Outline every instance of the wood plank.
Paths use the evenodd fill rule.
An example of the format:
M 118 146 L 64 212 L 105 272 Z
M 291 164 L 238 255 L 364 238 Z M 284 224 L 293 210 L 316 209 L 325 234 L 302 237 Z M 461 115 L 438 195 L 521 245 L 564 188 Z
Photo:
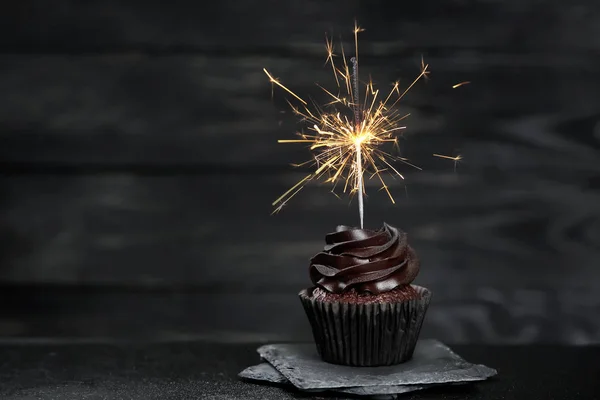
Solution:
M 0 289 L 0 323 L 3 342 L 41 343 L 45 340 L 53 343 L 70 342 L 101 342 L 123 340 L 172 342 L 206 340 L 226 342 L 312 341 L 310 327 L 294 290 L 278 293 L 258 293 L 183 291 L 152 291 L 103 289 L 95 287 L 74 288 L 22 286 Z M 573 289 L 558 285 L 554 287 L 504 287 L 462 284 L 450 285 L 440 282 L 429 287 L 435 295 L 423 326 L 422 337 L 433 337 L 448 343 L 527 344 L 536 343 L 557 343 L 580 345 L 600 342 L 600 322 L 596 316 L 600 301 L 597 289 Z
M 0 109 L 0 159 L 5 163 L 32 165 L 44 168 L 58 165 L 78 167 L 94 166 L 123 167 L 146 166 L 281 167 L 308 159 L 309 155 L 303 145 L 277 145 L 277 138 L 294 138 L 293 132 L 302 127 L 291 114 L 280 89 L 271 100 L 271 87 L 261 69 L 267 67 L 293 90 L 320 103 L 328 101 L 314 82 L 336 87 L 329 71 L 318 59 L 257 57 L 155 56 L 139 55 L 41 56 L 0 56 L 0 86 L 4 100 Z M 464 52 L 427 58 L 433 70 L 432 79 L 414 88 L 401 105 L 401 112 L 412 113 L 407 122 L 405 157 L 429 160 L 431 152 L 452 153 L 473 143 L 495 146 L 500 142 L 512 146 L 543 148 L 546 155 L 561 160 L 559 154 L 583 147 L 589 156 L 594 156 L 598 141 L 596 123 L 600 106 L 600 72 L 594 69 L 592 59 L 586 56 L 568 58 L 547 54 L 520 55 L 513 53 L 472 54 Z M 399 77 L 407 84 L 418 72 L 420 57 L 408 54 L 364 61 L 362 71 L 373 75 L 382 89 Z M 453 83 L 471 80 L 471 85 L 452 90 Z M 437 164 L 424 161 L 429 168 Z
M 149 286 L 189 285 L 217 290 L 274 291 L 294 291 L 308 284 L 308 259 L 323 247 L 325 234 L 339 224 L 355 224 L 357 220 L 356 204 L 337 199 L 325 187 L 308 186 L 277 215 L 270 216 L 272 201 L 302 176 L 293 174 L 146 176 L 123 173 L 75 176 L 45 174 L 5 176 L 0 179 L 4 191 L 0 211 L 2 242 L 0 280 L 7 282 L 122 284 Z M 598 281 L 597 261 L 600 254 L 600 194 L 598 186 L 590 187 L 588 182 L 600 176 L 598 169 L 573 175 L 557 175 L 553 168 L 521 174 L 515 170 L 475 174 L 461 168 L 455 173 L 418 172 L 407 174 L 408 199 L 401 182 L 390 181 L 391 192 L 397 197 L 397 205 L 392 205 L 372 180 L 367 184 L 366 225 L 375 229 L 385 220 L 407 231 L 424 264 L 418 281 L 427 285 L 480 284 L 494 286 L 591 287 Z
M 373 43 L 372 51 L 410 46 L 477 47 L 497 46 L 526 50 L 543 48 L 559 52 L 577 49 L 597 50 L 600 46 L 600 6 L 593 0 L 564 3 L 517 0 L 497 2 L 481 0 L 462 2 L 447 0 L 437 1 L 435 7 L 384 0 L 372 1 L 367 4 L 355 0 L 342 3 L 298 0 L 282 2 L 265 1 L 248 3 L 241 0 L 209 4 L 188 0 L 171 1 L 167 4 L 157 0 L 141 2 L 132 0 L 61 1 L 58 5 L 41 0 L 30 0 L 26 2 L 12 2 L 0 12 L 0 51 L 19 52 L 78 52 L 143 49 L 149 51 L 212 51 L 217 53 L 278 50 L 314 54 L 320 46 L 323 33 L 331 29 L 351 35 L 353 21 L 356 16 L 366 29 L 365 40 Z

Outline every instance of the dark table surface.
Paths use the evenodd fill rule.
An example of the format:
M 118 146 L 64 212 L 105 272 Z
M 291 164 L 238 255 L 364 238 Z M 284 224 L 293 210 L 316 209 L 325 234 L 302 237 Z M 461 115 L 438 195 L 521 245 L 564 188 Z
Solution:
M 35 342 L 20 340 L 0 344 L 0 398 L 6 399 L 251 399 L 340 398 L 333 396 L 314 395 L 286 390 L 282 388 L 240 381 L 236 376 L 242 369 L 259 361 L 256 349 L 257 343 L 182 342 L 176 343 L 75 343 L 67 341 L 49 341 Z M 486 364 L 497 369 L 500 374 L 486 382 L 460 387 L 432 389 L 402 397 L 409 399 L 597 399 L 600 395 L 600 346 L 585 347 L 535 346 L 501 346 L 462 345 L 451 347 L 469 361 Z

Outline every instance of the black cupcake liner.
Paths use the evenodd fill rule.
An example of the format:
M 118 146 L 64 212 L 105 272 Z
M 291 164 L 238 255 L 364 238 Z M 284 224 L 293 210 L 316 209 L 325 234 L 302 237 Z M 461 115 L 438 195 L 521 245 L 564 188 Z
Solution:
M 420 294 L 419 298 L 397 303 L 387 303 L 357 304 L 325 301 L 312 299 L 307 289 L 300 292 L 299 296 L 310 322 L 318 353 L 324 361 L 335 364 L 354 366 L 382 366 L 398 364 L 409 360 L 412 356 L 431 297 L 431 292 L 423 287 L 411 285 Z

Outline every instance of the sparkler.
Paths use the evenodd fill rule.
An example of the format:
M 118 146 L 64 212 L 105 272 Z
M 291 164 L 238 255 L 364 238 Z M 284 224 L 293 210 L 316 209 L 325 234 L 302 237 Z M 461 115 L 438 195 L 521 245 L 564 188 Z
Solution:
M 263 70 L 272 84 L 280 87 L 301 104 L 296 106 L 288 101 L 293 112 L 307 122 L 309 133 L 298 132 L 299 139 L 279 140 L 278 143 L 308 143 L 314 154 L 313 159 L 296 166 L 301 166 L 312 163 L 316 169 L 298 182 L 272 203 L 275 208 L 274 213 L 280 211 L 309 181 L 322 179 L 333 186 L 332 190 L 334 194 L 338 184 L 343 183 L 343 192 L 357 195 L 361 229 L 364 221 L 364 174 L 370 174 L 370 179 L 377 179 L 381 184 L 381 189 L 385 191 L 393 204 L 395 201 L 382 175 L 387 172 L 393 177 L 405 178 L 392 164 L 398 161 L 419 169 L 405 158 L 393 155 L 379 148 L 385 143 L 391 143 L 398 149 L 397 133 L 406 128 L 399 123 L 411 114 L 401 114 L 394 108 L 398 103 L 421 78 L 426 78 L 429 73 L 428 66 L 422 59 L 420 73 L 405 90 L 401 91 L 399 82 L 395 82 L 386 96 L 380 94 L 380 90 L 375 88 L 371 80 L 364 84 L 364 97 L 361 102 L 360 89 L 358 51 L 358 34 L 364 30 L 355 23 L 354 32 L 355 55 L 348 62 L 342 45 L 340 49 L 341 53 L 341 62 L 335 63 L 334 42 L 326 37 L 327 62 L 331 66 L 337 87 L 334 91 L 319 86 L 331 101 L 326 106 L 327 110 L 315 105 L 311 108 L 305 100 L 285 86 L 265 69 Z

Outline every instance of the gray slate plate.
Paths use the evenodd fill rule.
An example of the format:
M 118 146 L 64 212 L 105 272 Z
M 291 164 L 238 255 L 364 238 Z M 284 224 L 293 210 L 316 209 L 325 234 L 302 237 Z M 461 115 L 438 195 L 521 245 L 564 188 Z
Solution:
M 296 387 L 303 390 L 351 388 L 381 387 L 386 386 L 427 385 L 470 382 L 483 380 L 497 374 L 496 370 L 485 366 L 468 363 L 445 345 L 438 341 L 425 339 L 418 342 L 412 359 L 405 363 L 393 366 L 377 367 L 353 367 L 330 364 L 322 361 L 318 355 L 314 344 L 276 344 L 261 346 L 258 350 L 259 355 L 271 364 L 281 374 Z
M 389 386 L 380 386 L 358 387 L 327 389 L 330 391 L 356 395 L 375 396 L 392 395 L 406 393 L 422 389 L 425 386 L 413 385 L 393 385 Z M 249 367 L 242 371 L 239 375 L 242 378 L 253 380 L 270 382 L 271 383 L 291 385 L 291 383 L 269 363 L 262 363 L 257 365 Z M 323 389 L 315 389 L 307 391 L 323 391 Z

